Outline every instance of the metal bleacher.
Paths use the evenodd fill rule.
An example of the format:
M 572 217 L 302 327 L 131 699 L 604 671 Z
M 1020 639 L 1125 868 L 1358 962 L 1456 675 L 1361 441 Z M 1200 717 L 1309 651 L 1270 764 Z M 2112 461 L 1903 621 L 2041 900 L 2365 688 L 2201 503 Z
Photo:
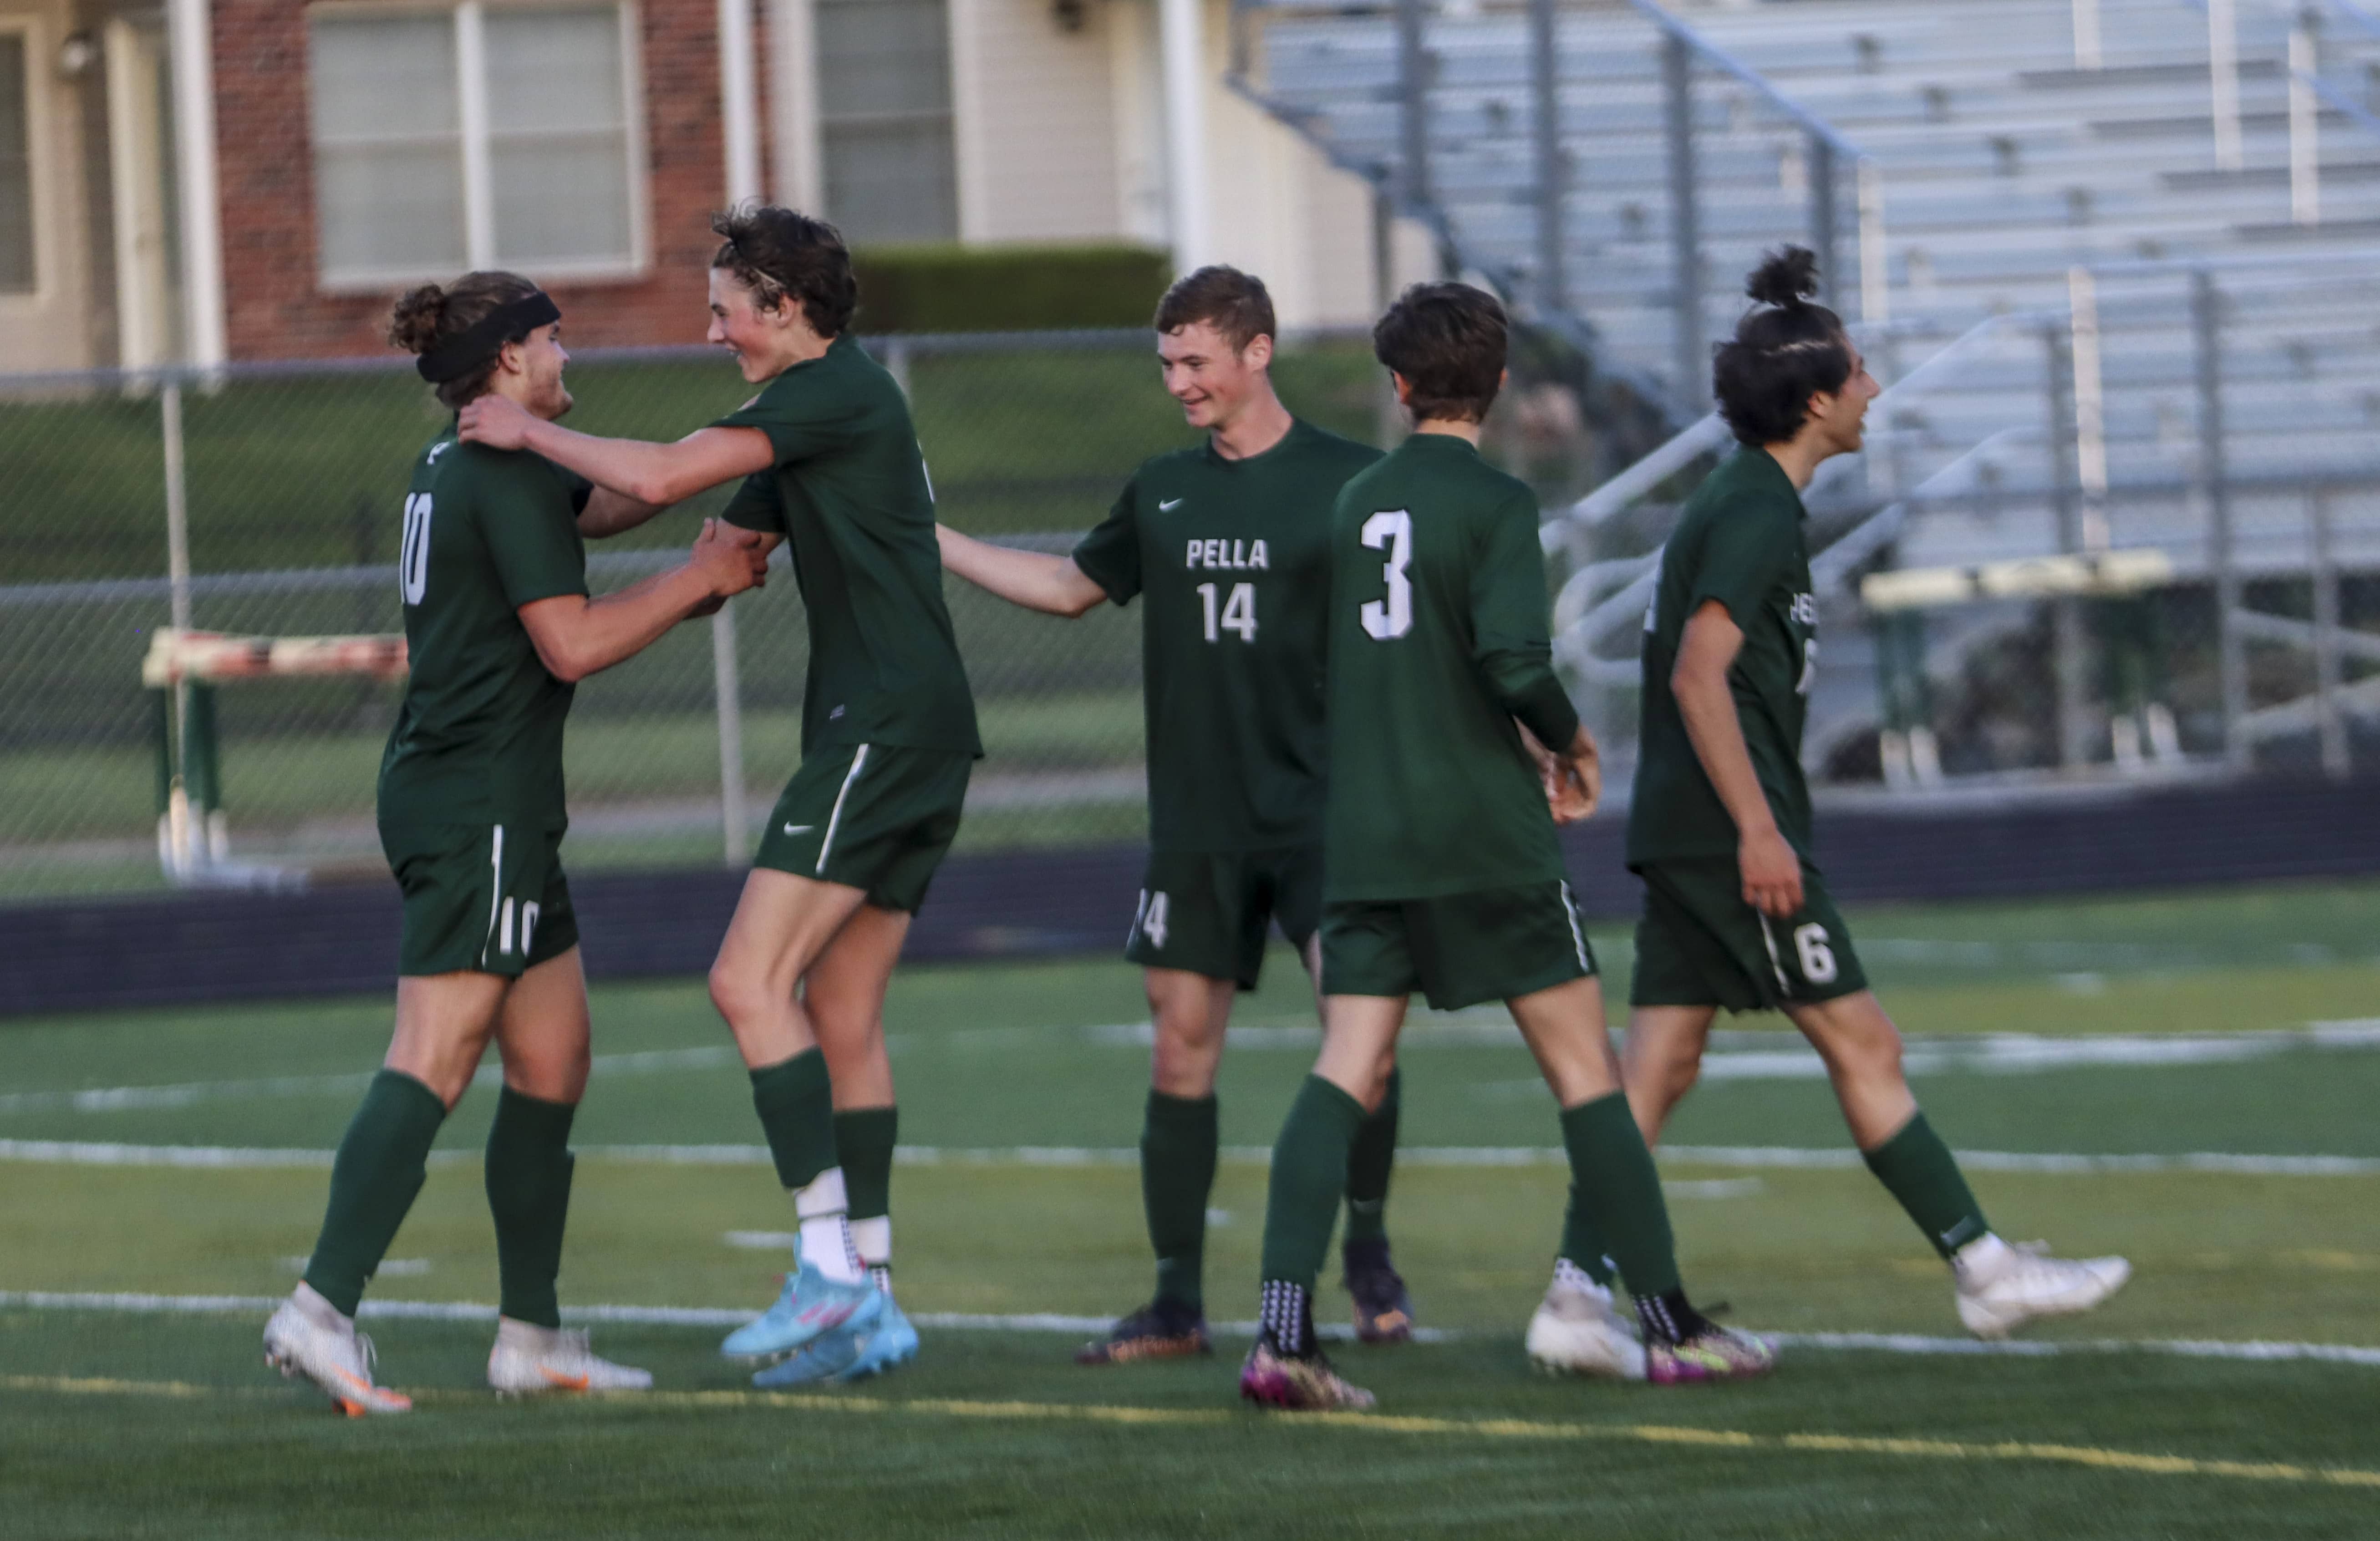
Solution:
M 1875 566 L 1950 567 L 2140 545 L 2166 551 L 2179 581 L 2219 586 L 2227 675 L 2218 750 L 2235 763 L 2256 730 L 2236 660 L 2256 618 L 2233 626 L 2243 583 L 2313 567 L 2380 569 L 2380 16 L 2351 1 L 2169 0 L 1239 0 L 1238 86 L 1439 234 L 1448 267 L 1486 277 L 1536 320 L 1581 338 L 1601 367 L 1663 400 L 1682 428 L 1707 410 L 1707 347 L 1742 313 L 1742 279 L 1764 249 L 1791 238 L 1819 247 L 1831 292 L 1890 392 L 1871 416 L 1870 452 L 1814 491 L 1836 610 L 1857 622 L 1851 583 Z M 1586 498 L 1548 541 L 1573 568 L 1560 610 L 1572 663 L 1588 684 L 1623 681 L 1645 545 L 1664 528 L 1658 512 L 1630 506 L 1720 439 L 1707 424 L 1667 459 Z M 1832 649 L 1814 712 L 1814 750 L 1876 725 L 1873 654 L 1857 642 Z M 1927 667 L 1949 672 L 1978 629 L 1939 628 Z M 2320 543 L 2307 510 L 2325 477 L 2340 491 Z

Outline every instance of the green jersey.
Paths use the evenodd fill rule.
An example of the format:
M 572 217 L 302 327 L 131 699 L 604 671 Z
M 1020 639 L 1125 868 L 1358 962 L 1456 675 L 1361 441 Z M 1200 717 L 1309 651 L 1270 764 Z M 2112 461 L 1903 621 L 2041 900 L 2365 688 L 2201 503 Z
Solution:
M 1577 715 L 1550 668 L 1548 592 L 1535 497 L 1524 484 L 1488 467 L 1473 446 L 1452 434 L 1419 434 L 1345 486 L 1334 512 L 1329 665 L 1330 778 L 1327 816 L 1326 897 L 1330 901 L 1416 899 L 1561 879 L 1566 874 L 1545 793 L 1513 719 L 1552 748 L 1565 748 L 1576 735 Z
M 1671 682 L 1685 624 L 1708 601 L 1720 603 L 1744 639 L 1727 677 L 1750 758 L 1781 835 L 1805 858 L 1811 854 L 1811 805 L 1800 753 L 1816 654 L 1816 608 L 1809 569 L 1803 506 L 1786 473 L 1765 449 L 1747 446 L 1706 478 L 1689 501 L 1664 551 L 1644 639 L 1640 747 L 1628 829 L 1627 858 L 1632 865 L 1674 859 L 1735 855 L 1740 835 L 1688 738 Z
M 833 340 L 824 356 L 792 366 L 771 381 L 753 401 L 718 423 L 766 433 L 776 454 L 773 468 L 747 479 L 724 514 L 729 523 L 785 536 L 807 612 L 809 648 L 802 727 L 805 755 L 829 745 L 887 744 L 980 755 L 974 706 L 943 595 L 931 486 L 904 396 L 896 382 L 847 334 Z
M 1380 459 L 1379 452 L 1298 421 L 1274 447 L 1242 460 L 1225 459 L 1209 444 L 1154 458 L 1139 468 L 1104 520 L 1074 550 L 1073 561 L 1119 605 L 1143 595 L 1143 665 L 1151 843 L 1157 850 L 1210 852 L 1263 850 L 1320 842 L 1327 752 L 1323 672 L 1330 581 L 1329 542 L 1333 502 L 1351 476 Z
M 458 444 L 451 427 L 419 457 L 405 503 L 399 571 L 410 675 L 379 775 L 380 821 L 395 826 L 501 823 L 558 830 L 566 824 L 563 770 L 564 727 L 575 689 L 548 673 L 516 612 L 538 599 L 587 594 L 584 551 L 575 518 L 587 484 L 534 454 Z

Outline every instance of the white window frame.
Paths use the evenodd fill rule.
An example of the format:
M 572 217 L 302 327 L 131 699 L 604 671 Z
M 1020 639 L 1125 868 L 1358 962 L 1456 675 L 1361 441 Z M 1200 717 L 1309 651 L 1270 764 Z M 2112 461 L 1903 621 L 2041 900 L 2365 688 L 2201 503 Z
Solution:
M 50 43 L 42 18 L 35 15 L 0 16 L 0 33 L 20 33 L 24 39 L 29 192 L 33 284 L 30 290 L 0 291 L 0 319 L 24 321 L 56 301 L 57 263 L 50 249 L 55 232 L 54 187 L 50 164 Z
M 461 146 L 465 266 L 474 270 L 496 267 L 492 181 L 484 59 L 484 21 L 490 7 L 511 11 L 585 8 L 588 0 L 435 0 L 431 3 L 382 3 L 378 0 L 324 0 L 307 8 L 309 29 L 319 16 L 389 17 L 444 14 L 454 18 L 457 82 L 457 135 Z M 615 6 L 621 30 L 622 92 L 630 256 L 626 259 L 541 260 L 532 265 L 540 277 L 578 281 L 640 280 L 652 271 L 650 197 L 641 11 L 637 0 L 599 0 Z M 378 292 L 396 284 L 452 277 L 451 274 L 406 265 L 331 274 L 322 270 L 319 246 L 316 254 L 318 288 L 328 295 Z M 310 169 L 313 147 L 310 129 L 308 145 Z M 316 89 L 309 67 L 307 91 Z

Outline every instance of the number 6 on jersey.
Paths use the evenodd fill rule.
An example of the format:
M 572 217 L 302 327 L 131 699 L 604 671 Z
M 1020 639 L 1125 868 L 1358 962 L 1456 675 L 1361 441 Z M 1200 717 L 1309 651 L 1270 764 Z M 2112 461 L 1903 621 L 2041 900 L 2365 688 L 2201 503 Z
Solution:
M 1387 588 L 1386 599 L 1363 603 L 1359 612 L 1366 632 L 1375 640 L 1392 640 L 1408 634 L 1413 625 L 1412 589 L 1406 571 L 1412 558 L 1412 519 L 1408 510 L 1374 512 L 1365 522 L 1359 534 L 1362 545 L 1389 551 L 1381 570 Z

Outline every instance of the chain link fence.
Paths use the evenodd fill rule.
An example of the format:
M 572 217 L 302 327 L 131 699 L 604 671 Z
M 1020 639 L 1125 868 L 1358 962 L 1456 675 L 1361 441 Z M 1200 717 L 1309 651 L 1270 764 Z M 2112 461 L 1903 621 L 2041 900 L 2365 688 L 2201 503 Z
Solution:
M 403 360 L 246 367 L 184 382 L 95 375 L 0 378 L 0 900 L 160 886 L 161 728 L 140 667 L 154 632 L 176 618 L 168 545 L 168 485 L 187 505 L 187 624 L 205 631 L 273 636 L 400 631 L 395 564 L 409 464 L 443 418 Z M 742 818 L 756 825 L 797 761 L 806 645 L 803 610 L 789 577 L 733 605 L 733 670 L 723 672 L 710 624 L 691 624 L 580 688 L 566 742 L 574 865 L 715 863 L 741 846 L 722 828 L 722 678 L 740 709 Z M 878 339 L 870 345 L 909 389 L 944 520 L 970 532 L 1063 550 L 1105 510 L 1137 461 L 1189 439 L 1158 380 L 1148 332 Z M 978 767 L 962 842 L 976 847 L 1135 839 L 1144 828 L 1138 616 L 1106 605 L 1075 623 L 1023 613 L 953 579 L 946 589 L 978 701 L 988 757 Z M 376 771 L 399 689 L 361 677 L 242 679 L 215 688 L 222 796 L 233 863 L 324 876 L 382 871 L 371 812 Z M 607 434 L 673 438 L 736 408 L 750 390 L 714 351 L 582 352 L 571 366 L 575 427 Z M 1275 372 L 1293 408 L 1326 426 L 1369 440 L 1380 428 L 1378 374 L 1361 337 L 1293 338 Z M 724 494 L 715 491 L 628 535 L 590 545 L 590 582 L 601 593 L 673 562 Z M 165 429 L 178 405 L 178 453 Z
M 2374 350 L 2338 341 L 2336 307 L 2380 296 L 2380 269 L 2353 257 L 2318 269 L 2111 268 L 2077 279 L 2079 304 L 2003 313 L 1960 334 L 1915 322 L 1861 332 L 1889 391 L 1872 413 L 1867 454 L 1840 459 L 1809 495 L 1822 634 L 1806 757 L 1820 785 L 1921 797 L 1975 788 L 2018 796 L 2088 782 L 2147 785 L 2263 769 L 2346 772 L 2380 747 L 2380 463 L 2362 449 L 2380 413 Z M 141 657 L 183 595 L 191 627 L 271 637 L 399 630 L 395 564 L 404 479 L 442 417 L 402 361 L 232 368 L 179 384 L 103 375 L 0 378 L 0 900 L 160 887 L 162 711 L 140 679 Z M 798 759 L 805 621 L 791 581 L 734 603 L 729 648 L 711 624 L 690 624 L 580 689 L 566 743 L 577 867 L 733 862 Z M 1061 551 L 1100 516 L 1139 459 L 1193 440 L 1158 382 L 1146 331 L 874 340 L 909 392 L 945 520 L 973 533 Z M 1638 703 L 1636 642 L 1660 544 L 1682 500 L 1728 443 L 1710 422 L 1650 455 L 1645 405 L 1559 345 L 1524 336 L 1486 440 L 1489 458 L 1534 483 L 1547 510 L 1559 666 L 1605 746 L 1614 797 L 1625 797 Z M 1133 840 L 1144 831 L 1138 616 L 1105 605 L 1075 623 L 1028 615 L 953 580 L 946 587 L 986 740 L 961 841 L 971 849 Z M 397 688 L 357 676 L 228 681 L 215 694 L 230 862 L 282 874 L 379 875 L 371 798 Z M 697 349 L 583 354 L 573 365 L 574 427 L 668 439 L 733 410 L 749 390 L 713 353 Z M 1301 416 L 1372 443 L 1401 434 L 1361 336 L 1289 338 L 1275 367 L 1281 394 Z M 717 492 L 589 551 L 593 586 L 613 589 L 675 560 Z M 167 488 L 187 504 L 187 579 L 171 576 Z

